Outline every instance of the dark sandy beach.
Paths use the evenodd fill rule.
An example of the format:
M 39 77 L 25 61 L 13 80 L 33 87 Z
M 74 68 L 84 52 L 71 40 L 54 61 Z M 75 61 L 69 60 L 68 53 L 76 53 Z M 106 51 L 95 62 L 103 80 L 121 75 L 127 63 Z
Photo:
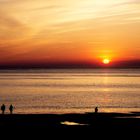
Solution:
M 75 114 L 24 114 L 17 114 L 7 115 L 9 114 L 4 115 L 0 115 L 0 131 L 3 132 L 21 132 L 25 134 L 28 133 L 43 133 L 48 135 L 53 132 L 54 134 L 59 132 L 59 134 L 67 133 L 67 132 L 71 134 L 78 133 L 80 132 L 81 136 L 83 133 L 94 134 L 107 132 L 121 133 L 125 131 L 130 132 L 134 131 L 137 132 L 140 128 L 140 117 L 139 119 L 140 113 L 138 112 L 132 112 L 130 113 L 99 113 L 95 114 L 95 113 Z

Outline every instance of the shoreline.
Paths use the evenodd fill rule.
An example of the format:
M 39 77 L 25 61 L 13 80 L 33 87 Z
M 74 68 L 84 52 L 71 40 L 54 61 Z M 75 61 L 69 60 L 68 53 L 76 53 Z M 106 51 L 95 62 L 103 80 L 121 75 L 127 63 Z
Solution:
M 72 139 L 74 138 L 81 139 L 85 138 L 86 139 L 96 138 L 101 139 L 99 138 L 108 139 L 112 139 L 112 135 L 114 135 L 113 137 L 120 139 L 120 137 L 124 136 L 124 138 L 129 136 L 136 137 L 136 139 L 139 135 L 140 125 L 140 118 L 133 118 L 137 116 L 140 116 L 140 112 L 126 113 L 96 113 L 98 114 L 88 112 L 84 114 L 24 114 L 0 115 L 0 130 L 1 134 L 7 136 L 5 137 L 11 138 L 12 136 L 17 139 L 19 139 L 19 135 L 23 138 L 27 139 L 28 137 L 35 138 L 57 139 Z
M 31 127 L 29 128 L 34 128 L 39 129 L 37 128 L 46 129 L 50 129 L 48 128 L 54 129 L 58 128 L 61 129 L 68 128 L 72 128 L 76 127 L 80 129 L 82 128 L 86 128 L 87 129 L 91 128 L 95 130 L 95 127 L 97 130 L 97 128 L 101 130 L 105 128 L 112 129 L 140 129 L 140 112 L 120 113 L 94 113 L 86 112 L 88 113 L 84 113 L 80 114 L 79 113 L 59 114 L 10 114 L 1 114 L 0 117 L 0 129 L 5 128 L 24 129 Z

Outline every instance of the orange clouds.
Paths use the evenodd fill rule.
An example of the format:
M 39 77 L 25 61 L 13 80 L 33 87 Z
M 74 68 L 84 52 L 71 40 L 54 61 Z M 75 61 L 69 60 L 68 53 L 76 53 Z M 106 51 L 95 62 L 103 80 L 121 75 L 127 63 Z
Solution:
M 17 0 L 13 1 L 7 0 L 5 1 L 0 1 L 0 63 L 29 62 L 35 62 L 35 61 L 47 63 L 53 62 L 57 62 L 84 61 L 97 61 L 97 59 L 101 59 L 107 56 L 108 58 L 116 60 L 129 60 L 140 59 L 138 53 L 140 50 L 140 43 L 139 39 L 140 29 L 140 5 L 139 1 L 119 0 L 118 1 L 114 0 L 69 0 L 53 0 L 49 1 L 43 0 L 29 0 L 19 1 Z

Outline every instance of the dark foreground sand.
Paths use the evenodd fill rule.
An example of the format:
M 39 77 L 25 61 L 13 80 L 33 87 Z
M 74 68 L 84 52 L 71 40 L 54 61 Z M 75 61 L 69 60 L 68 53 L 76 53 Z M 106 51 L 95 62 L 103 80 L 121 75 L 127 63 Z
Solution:
M 57 114 L 26 114 L 28 115 L 22 114 L 4 115 L 0 115 L 0 132 L 4 133 L 5 131 L 8 135 L 8 133 L 12 133 L 12 135 L 19 133 L 26 134 L 31 134 L 34 136 L 37 134 L 44 135 L 48 136 L 49 134 L 53 136 L 58 136 L 57 134 L 63 135 L 69 133 L 70 137 L 74 134 L 78 134 L 82 135 L 84 134 L 88 136 L 88 134 L 92 135 L 94 138 L 94 135 L 98 134 L 99 135 L 105 133 L 109 135 L 112 133 L 116 134 L 127 132 L 128 134 L 132 132 L 140 132 L 140 117 L 140 113 L 138 112 L 132 112 L 130 113 L 102 113 L 94 114 L 96 113 L 75 114 L 63 114 L 59 115 Z M 72 125 L 67 125 L 70 124 Z

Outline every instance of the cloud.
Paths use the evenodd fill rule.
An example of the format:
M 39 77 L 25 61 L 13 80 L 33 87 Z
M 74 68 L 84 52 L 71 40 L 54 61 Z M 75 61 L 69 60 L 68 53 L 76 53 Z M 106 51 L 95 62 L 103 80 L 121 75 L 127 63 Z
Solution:
M 117 4 L 113 6 L 118 6 L 129 5 L 136 4 L 140 4 L 140 0 L 126 0 L 128 1 L 117 3 L 119 4 Z
M 26 25 L 21 22 L 14 17 L 7 13 L 2 11 L 0 11 L 0 31 L 1 29 L 0 36 L 0 41 L 4 42 L 5 41 L 16 40 L 26 38 L 31 32 L 31 28 L 28 28 L 30 27 Z
M 19 60 L 19 58 L 28 60 L 31 59 L 42 59 L 48 60 L 50 57 L 56 60 L 60 59 L 72 59 L 70 52 L 74 52 L 73 56 L 76 56 L 80 58 L 84 56 L 85 50 L 90 50 L 94 52 L 90 55 L 98 55 L 96 52 L 100 54 L 102 50 L 112 50 L 117 48 L 123 51 L 124 46 L 134 45 L 139 47 L 139 40 L 137 40 L 138 37 L 131 33 L 134 30 L 135 35 L 139 34 L 139 25 L 140 17 L 139 19 L 140 12 L 139 8 L 140 0 L 85 0 L 26 0 L 22 1 L 16 0 L 0 0 L 0 60 L 6 60 L 6 58 L 12 59 L 13 58 Z M 88 42 L 93 42 L 92 44 L 88 45 Z M 129 44 L 128 41 L 132 40 Z M 76 57 L 73 59 L 77 59 Z
M 10 28 L 13 27 L 17 27 L 21 26 L 21 23 L 17 20 L 11 16 L 10 17 L 7 13 L 0 11 L 0 22 L 1 26 L 6 26 Z
M 43 10 L 51 10 L 60 8 L 62 8 L 57 6 L 57 5 L 48 5 L 50 6 L 45 6 L 29 9 L 33 11 L 36 10 L 34 11 Z

